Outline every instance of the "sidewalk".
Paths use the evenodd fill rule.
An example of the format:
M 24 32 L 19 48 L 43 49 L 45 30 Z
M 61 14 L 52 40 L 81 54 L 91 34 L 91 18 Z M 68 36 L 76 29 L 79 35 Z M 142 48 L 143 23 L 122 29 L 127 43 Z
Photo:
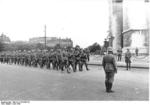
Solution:
M 131 63 L 131 68 L 136 68 L 149 69 L 149 63 L 144 63 L 138 62 L 140 63 L 137 62 L 133 62 L 135 63 Z M 91 61 L 87 64 L 89 65 L 102 66 L 102 62 L 94 61 L 96 62 L 92 61 Z M 125 62 L 117 62 L 117 66 L 120 67 L 124 67 L 125 69 L 126 65 Z
M 131 62 L 131 68 L 136 68 L 149 69 L 149 56 L 137 56 L 139 57 L 132 56 L 131 60 L 132 64 Z M 90 61 L 88 63 L 89 65 L 102 66 L 102 60 L 103 56 L 99 55 L 93 55 L 91 56 L 90 57 Z M 122 61 L 117 61 L 117 65 L 119 67 L 121 67 L 125 68 L 126 66 L 125 59 L 124 61 L 124 56 L 122 56 Z M 115 57 L 116 59 L 117 60 L 117 57 Z

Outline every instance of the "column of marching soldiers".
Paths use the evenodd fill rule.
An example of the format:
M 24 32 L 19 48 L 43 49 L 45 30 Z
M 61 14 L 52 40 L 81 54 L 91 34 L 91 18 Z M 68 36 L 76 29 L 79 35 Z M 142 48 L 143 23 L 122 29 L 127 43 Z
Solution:
M 85 65 L 86 70 L 90 70 L 88 68 L 87 62 L 89 61 L 89 52 L 86 50 L 79 48 L 75 48 L 77 47 L 69 49 L 55 49 L 48 51 L 36 50 L 38 51 L 9 51 L 0 53 L 0 61 L 1 63 L 12 64 L 25 66 L 34 67 L 46 68 L 50 70 L 57 70 L 64 71 L 66 70 L 69 74 L 71 71 L 76 72 L 78 68 L 79 71 L 83 71 L 83 66 Z

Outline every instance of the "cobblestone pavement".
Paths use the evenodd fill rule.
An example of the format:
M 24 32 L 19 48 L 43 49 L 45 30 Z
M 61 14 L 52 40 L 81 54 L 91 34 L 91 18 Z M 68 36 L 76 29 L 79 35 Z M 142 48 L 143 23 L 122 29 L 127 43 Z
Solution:
M 33 68 L 20 66 L 10 65 L 0 64 L 0 100 L 39 100 L 46 100 L 82 100 L 104 100 L 102 101 L 109 100 L 114 100 L 112 101 L 119 100 L 144 100 L 144 101 L 149 99 L 149 82 L 148 78 L 149 76 L 149 70 L 147 69 L 132 69 L 131 71 L 127 71 L 123 68 L 119 68 L 117 75 L 115 76 L 115 80 L 114 84 L 113 89 L 116 92 L 114 93 L 109 94 L 105 92 L 104 81 L 104 73 L 102 68 L 97 66 L 90 66 L 90 71 L 88 71 L 84 70 L 83 72 L 79 72 L 68 74 L 66 72 L 62 73 L 59 71 L 49 70 L 37 68 Z

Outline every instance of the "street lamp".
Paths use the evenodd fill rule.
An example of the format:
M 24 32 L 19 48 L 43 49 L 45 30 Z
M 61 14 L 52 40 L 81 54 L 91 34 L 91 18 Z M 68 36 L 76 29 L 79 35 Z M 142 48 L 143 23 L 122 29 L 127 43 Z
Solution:
M 45 27 L 44 33 L 45 31 L 45 38 L 44 36 L 45 40 L 45 51 L 46 49 L 46 24 L 45 26 L 44 29 Z

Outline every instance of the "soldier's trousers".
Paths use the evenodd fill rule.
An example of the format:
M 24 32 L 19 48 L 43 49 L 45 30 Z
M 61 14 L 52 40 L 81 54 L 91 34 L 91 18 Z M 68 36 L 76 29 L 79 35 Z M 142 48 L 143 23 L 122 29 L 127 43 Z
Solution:
M 127 62 L 126 64 L 126 68 L 127 70 L 131 68 L 131 63 Z
M 105 82 L 112 83 L 113 83 L 114 79 L 114 77 L 115 73 L 113 72 L 105 72 Z
M 42 60 L 39 62 L 40 68 L 43 68 L 45 66 L 45 62 L 46 61 Z
M 59 66 L 59 68 L 62 70 L 60 71 L 64 71 L 64 68 L 68 67 L 67 66 L 67 61 L 65 59 L 64 61 L 60 61 Z
M 75 62 L 73 61 L 69 61 L 68 63 L 68 67 L 71 65 L 72 68 L 75 73 Z
M 81 61 L 81 70 L 83 70 L 83 65 L 85 65 L 87 71 L 88 69 L 89 71 L 88 66 L 86 61 Z
M 39 66 L 38 65 L 38 61 L 37 60 L 33 60 L 32 62 L 32 66 L 35 67 Z
M 90 56 L 87 56 L 88 63 L 90 60 Z
M 120 55 L 118 55 L 118 61 L 121 61 L 122 56 Z
M 113 84 L 114 78 L 115 73 L 113 72 L 105 72 L 105 80 L 106 92 L 113 92 L 111 89 Z
M 76 61 L 75 64 L 75 72 L 77 69 L 77 64 L 79 68 L 79 71 L 83 71 L 81 69 L 81 62 L 80 61 Z
M 127 70 L 131 68 L 131 60 L 129 58 L 125 58 L 126 68 Z
M 50 69 L 50 61 L 46 61 L 46 68 L 49 69 Z
M 52 61 L 53 69 L 56 70 L 54 69 L 58 70 L 59 66 L 58 68 L 59 65 L 59 61 L 55 60 Z

